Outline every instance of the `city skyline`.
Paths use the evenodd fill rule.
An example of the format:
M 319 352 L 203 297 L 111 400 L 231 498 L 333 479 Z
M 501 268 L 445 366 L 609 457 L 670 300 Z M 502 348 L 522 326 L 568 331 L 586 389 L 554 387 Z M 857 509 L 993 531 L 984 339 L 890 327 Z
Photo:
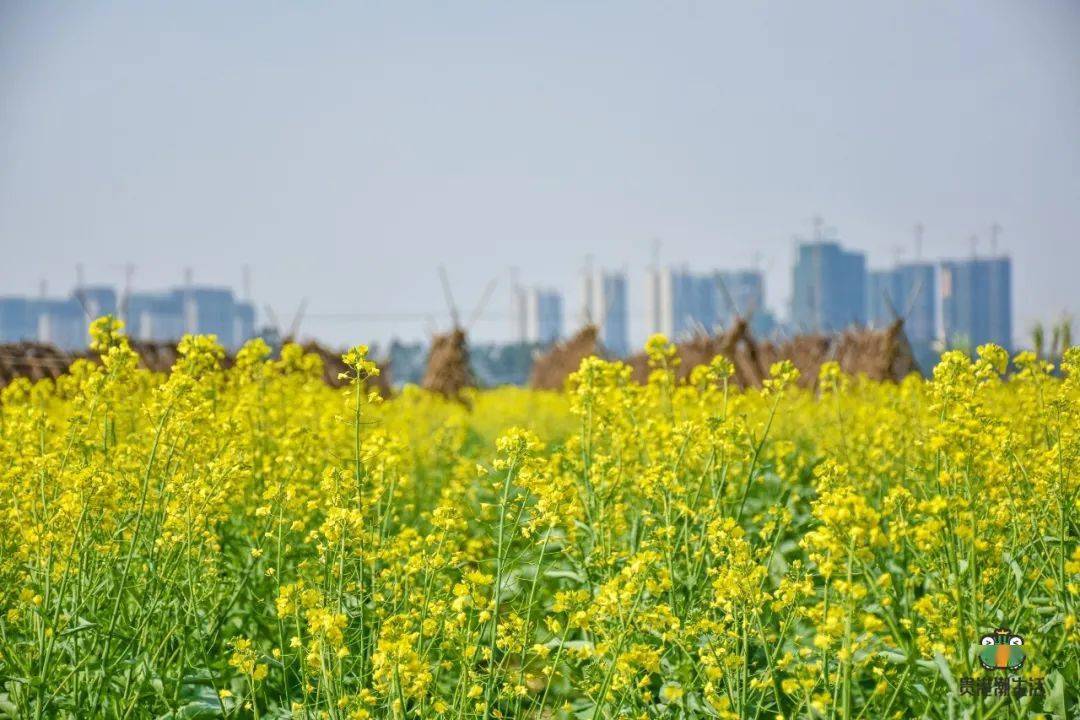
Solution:
M 601 344 L 616 356 L 625 357 L 642 344 L 630 341 L 630 297 L 642 294 L 647 307 L 646 330 L 678 341 L 695 334 L 720 331 L 740 316 L 748 320 L 753 333 L 762 338 L 810 333 L 834 334 L 851 327 L 881 328 L 900 318 L 905 322 L 906 333 L 918 355 L 928 360 L 934 348 L 975 346 L 990 341 L 1011 349 L 1026 342 L 1013 334 L 1013 262 L 1007 254 L 902 261 L 898 256 L 890 267 L 869 267 L 864 250 L 844 246 L 834 229 L 815 218 L 813 235 L 798 238 L 792 271 L 794 292 L 785 314 L 776 314 L 767 301 L 765 273 L 749 268 L 691 268 L 689 262 L 661 267 L 656 253 L 636 294 L 628 272 L 594 268 L 591 256 L 580 276 L 580 305 L 575 309 L 559 289 L 520 282 L 516 270 L 511 268 L 511 305 L 506 317 L 514 328 L 510 341 L 542 348 L 572 335 L 587 322 L 599 326 Z M 269 305 L 260 314 L 251 297 L 251 273 L 245 267 L 243 300 L 235 296 L 231 288 L 195 285 L 190 268 L 184 271 L 184 284 L 162 291 L 132 291 L 129 267 L 124 290 L 84 283 L 85 267 L 77 266 L 79 284 L 67 298 L 0 295 L 0 342 L 26 340 L 49 341 L 65 349 L 81 348 L 91 316 L 109 313 L 126 320 L 130 336 L 138 340 L 172 341 L 189 332 L 215 334 L 226 348 L 234 349 L 258 333 L 274 337 L 328 339 L 299 331 L 306 307 L 306 298 L 286 328 Z M 493 283 L 464 326 L 468 331 L 482 317 Z M 439 268 L 448 303 L 453 303 L 453 292 L 443 268 Z M 461 323 L 460 308 L 448 308 L 450 323 Z M 429 327 L 437 331 L 437 313 L 428 313 Z M 408 336 L 393 335 L 390 343 L 415 341 Z
M 118 290 L 109 285 L 80 284 L 64 297 L 0 295 L 0 343 L 31 341 L 52 345 L 63 351 L 82 351 L 89 346 L 89 329 L 93 319 L 111 315 L 125 322 L 125 333 L 134 340 L 173 344 L 186 334 L 213 335 L 226 350 L 235 351 L 246 342 L 268 329 L 256 327 L 256 310 L 250 299 L 237 298 L 230 287 L 195 286 L 189 281 L 185 285 L 151 291 Z M 270 334 L 283 332 L 275 328 Z
M 295 305 L 276 305 L 257 292 L 253 301 L 258 327 L 285 331 L 295 320 L 300 320 L 300 335 L 339 345 L 361 342 L 376 343 L 426 341 L 432 333 L 449 329 L 453 320 L 443 295 L 435 299 L 437 303 L 422 308 L 399 302 L 381 302 L 369 307 L 329 307 L 321 303 L 319 295 L 298 297 Z M 522 309 L 517 290 L 557 293 L 562 302 L 557 323 L 560 337 L 567 337 L 580 327 L 586 306 L 579 300 L 581 275 L 588 272 L 594 257 L 590 254 L 580 260 L 584 269 L 575 273 L 568 269 L 546 282 L 532 282 L 532 274 L 520 280 L 518 266 L 511 266 L 489 280 L 493 291 L 485 302 L 477 304 L 470 328 L 474 336 L 488 342 L 510 342 L 521 338 Z M 917 222 L 910 233 L 908 248 L 894 244 L 890 255 L 871 262 L 869 250 L 852 243 L 851 248 L 865 259 L 864 275 L 868 286 L 855 294 L 867 297 L 863 315 L 853 315 L 854 324 L 877 326 L 889 310 L 879 298 L 870 298 L 869 285 L 877 274 L 905 266 L 932 264 L 936 268 L 943 262 L 1010 255 L 1002 250 L 1001 227 L 997 222 L 986 225 L 991 241 L 984 244 L 975 233 L 967 235 L 959 252 L 944 254 L 929 253 L 924 240 L 925 227 Z M 660 262 L 663 271 L 700 273 L 760 272 L 765 281 L 764 302 L 754 309 L 769 313 L 763 328 L 773 328 L 775 321 L 791 326 L 792 330 L 813 328 L 816 324 L 795 318 L 791 310 L 795 292 L 779 299 L 773 286 L 792 276 L 800 245 L 817 239 L 848 246 L 836 228 L 813 216 L 808 233 L 790 235 L 792 267 L 777 267 L 775 260 L 765 263 L 760 255 L 753 256 L 754 265 L 696 265 L 690 258 Z M 655 328 L 650 285 L 660 243 L 655 237 L 650 244 L 652 255 L 641 268 L 631 269 L 628 262 L 610 264 L 624 279 L 628 307 L 622 310 L 626 320 L 627 347 L 640 347 Z M 112 285 L 121 294 L 128 285 L 133 293 L 154 293 L 159 286 L 145 286 L 137 267 L 126 263 L 111 265 L 106 270 L 123 279 L 111 284 L 94 273 L 95 265 L 79 262 L 66 273 L 75 279 L 69 287 L 41 278 L 30 284 L 32 291 L 19 293 L 0 285 L 0 297 L 19 295 L 32 298 L 64 299 L 72 295 L 83 281 L 83 287 Z M 224 281 L 194 283 L 203 288 L 243 288 L 235 297 L 245 299 L 252 295 L 253 267 L 246 263 L 234 272 L 240 282 L 228 282 L 228 269 L 217 268 L 212 276 Z M 1010 321 L 1013 340 L 1022 344 L 1035 323 L 1053 322 L 1072 314 L 1070 307 L 1050 310 L 1026 324 L 1016 318 L 1017 309 L 1014 301 Z M 180 287 L 205 274 L 188 265 L 171 272 L 182 281 L 162 284 L 166 287 Z M 717 286 L 717 304 L 726 302 L 723 289 Z M 926 321 L 916 319 L 916 336 Z M 340 330 L 343 326 L 357 328 L 354 334 Z M 438 284 L 438 267 L 429 269 Z M 897 309 L 907 305 L 906 301 L 897 303 Z

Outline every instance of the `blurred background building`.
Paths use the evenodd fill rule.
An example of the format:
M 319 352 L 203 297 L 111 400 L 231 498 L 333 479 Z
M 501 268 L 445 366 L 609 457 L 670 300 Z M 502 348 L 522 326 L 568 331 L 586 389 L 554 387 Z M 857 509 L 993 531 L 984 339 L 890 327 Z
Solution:
M 928 262 L 898 264 L 892 269 L 872 271 L 867 275 L 867 321 L 871 327 L 884 328 L 897 319 L 904 319 L 905 331 L 912 342 L 932 343 L 937 337 L 935 304 L 937 295 L 934 264 Z
M 773 333 L 777 326 L 775 317 L 766 305 L 764 273 L 758 270 L 745 270 L 719 271 L 715 272 L 715 282 L 717 295 L 714 303 L 717 310 L 714 320 L 714 324 L 721 327 L 728 327 L 735 319 L 740 317 L 747 320 L 752 331 L 759 336 L 767 336 Z
M 600 342 L 607 352 L 616 357 L 626 357 L 631 351 L 629 336 L 629 300 L 626 274 L 624 272 L 592 271 L 590 267 L 584 272 L 582 289 L 584 322 L 595 324 L 598 328 Z
M 34 341 L 53 345 L 65 351 L 81 350 L 87 346 L 89 325 L 92 319 L 107 314 L 115 314 L 117 310 L 117 296 L 112 288 L 100 286 L 77 286 L 69 296 L 61 298 L 47 297 L 44 291 L 38 298 L 14 296 L 0 297 L 0 342 Z
M 716 277 L 711 273 L 697 274 L 685 268 L 679 269 L 652 269 L 650 276 L 650 287 L 652 294 L 649 304 L 651 314 L 650 325 L 652 332 L 661 333 L 672 339 L 683 339 L 696 332 L 711 331 L 717 316 L 717 296 Z
M 973 256 L 965 259 L 901 262 L 868 272 L 864 253 L 846 248 L 817 220 L 812 239 L 797 239 L 790 313 L 781 324 L 767 306 L 764 273 L 757 269 L 660 268 L 655 259 L 646 279 L 645 302 L 648 328 L 679 342 L 696 333 L 719 333 L 741 317 L 758 338 L 777 339 L 803 333 L 836 333 L 851 327 L 885 328 L 899 319 L 921 367 L 930 368 L 944 347 L 970 350 L 988 342 L 1014 349 L 1012 263 L 1008 255 Z M 183 285 L 157 291 L 118 292 L 110 286 L 83 284 L 80 270 L 75 287 L 67 297 L 50 297 L 43 286 L 38 296 L 0 296 L 0 342 L 38 341 L 71 352 L 87 348 L 89 322 L 102 315 L 113 314 L 123 319 L 133 340 L 173 343 L 186 334 L 212 334 L 230 352 L 258 334 L 255 306 L 226 287 L 193 284 L 189 275 Z M 561 291 L 547 287 L 522 287 L 514 283 L 512 313 L 517 342 L 473 344 L 473 360 L 477 374 L 491 384 L 524 381 L 536 353 L 578 330 L 565 327 L 565 303 Z M 630 287 L 626 271 L 593 270 L 590 262 L 582 277 L 582 323 L 596 324 L 601 345 L 612 358 L 632 356 Z M 427 344 L 392 341 L 388 346 L 395 384 L 419 376 Z M 284 339 L 277 327 L 260 331 L 275 346 Z M 991 236 L 996 244 L 998 228 L 995 224 Z
M 972 350 L 985 343 L 995 343 L 1010 350 L 1013 346 L 1012 323 L 1012 270 L 1010 257 L 992 257 L 942 261 L 941 266 L 941 310 L 943 339 L 948 347 Z
M 863 253 L 843 249 L 837 241 L 822 239 L 819 231 L 817 240 L 800 241 L 797 248 L 797 257 L 793 272 L 793 294 L 791 304 L 791 321 L 795 332 L 832 333 L 853 325 L 863 325 L 866 321 L 866 259 Z
M 34 341 L 51 344 L 65 351 L 77 351 L 87 348 L 89 323 L 102 315 L 115 315 L 123 319 L 130 338 L 141 341 L 176 342 L 185 334 L 214 334 L 225 348 L 234 350 L 256 335 L 256 315 L 253 303 L 237 300 L 229 288 L 188 285 L 161 292 L 131 292 L 121 299 L 113 288 L 105 286 L 77 286 L 67 298 L 9 296 L 0 298 L 0 342 Z
M 765 305 L 764 273 L 756 270 L 726 270 L 695 273 L 685 268 L 675 269 L 650 270 L 649 279 L 650 296 L 648 303 L 650 311 L 649 325 L 652 332 L 658 332 L 674 339 L 684 339 L 696 333 L 711 333 L 728 326 L 738 318 L 746 319 L 755 333 L 763 336 L 771 334 L 776 328 L 775 318 Z
M 563 335 L 563 300 L 558 291 L 534 287 L 528 288 L 515 288 L 517 306 L 518 338 L 520 342 L 548 345 L 557 342 Z

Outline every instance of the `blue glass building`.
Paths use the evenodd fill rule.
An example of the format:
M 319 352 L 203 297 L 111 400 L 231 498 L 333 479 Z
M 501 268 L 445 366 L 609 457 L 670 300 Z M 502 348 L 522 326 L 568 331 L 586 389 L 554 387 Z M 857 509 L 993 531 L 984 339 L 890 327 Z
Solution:
M 562 337 L 563 311 L 562 297 L 557 291 L 537 288 L 530 288 L 523 291 L 523 338 L 526 342 L 548 345 L 558 341 Z
M 1012 350 L 1012 290 L 1010 257 L 998 257 L 945 261 L 941 262 L 941 294 L 943 333 L 947 346 L 973 350 L 984 343 L 993 343 Z
M 236 346 L 234 335 L 235 323 L 235 301 L 232 291 L 226 288 L 198 287 L 189 287 L 172 291 L 179 296 L 183 312 L 185 332 L 195 334 L 208 334 L 215 335 L 219 343 L 226 348 L 232 348 Z
M 892 269 L 870 272 L 867 277 L 867 319 L 870 326 L 878 328 L 886 327 L 898 316 L 905 318 L 905 332 L 911 342 L 929 344 L 937 338 L 936 305 L 937 296 L 935 266 L 928 262 L 901 264 Z
M 186 333 L 214 334 L 225 348 L 235 349 L 255 335 L 255 309 L 251 303 L 235 301 L 231 290 L 220 288 L 190 287 L 155 293 L 130 293 L 121 309 L 115 289 L 107 286 L 78 286 L 68 298 L 0 297 L 0 342 L 36 341 L 55 345 L 61 349 L 71 351 L 86 349 L 89 339 L 89 324 L 93 319 L 106 315 L 122 316 L 129 336 L 137 340 L 176 342 Z
M 686 270 L 667 269 L 653 272 L 651 279 L 651 297 L 650 301 L 651 331 L 661 333 L 673 340 L 682 339 L 700 330 L 712 331 L 718 322 L 717 291 L 716 277 L 712 274 L 696 274 Z
M 80 302 L 73 296 L 65 299 L 42 298 L 30 300 L 28 307 L 30 316 L 36 327 L 35 339 L 40 342 L 51 344 L 62 350 L 69 351 L 81 350 L 87 346 L 89 340 L 88 333 L 89 318 Z
M 598 327 L 599 342 L 608 353 L 616 357 L 625 357 L 630 353 L 628 289 L 626 274 L 621 272 L 595 272 L 589 271 L 584 274 L 582 291 L 585 321 L 593 323 Z
M 601 295 L 600 334 L 600 342 L 605 349 L 616 357 L 624 357 L 630 354 L 628 294 L 626 276 L 622 273 L 603 273 L 600 278 L 599 288 Z
M 177 293 L 168 292 L 160 293 L 134 292 L 127 297 L 124 310 L 124 319 L 127 332 L 132 339 L 143 341 L 168 342 L 178 340 L 185 333 L 185 320 L 182 304 Z
M 11 343 L 27 340 L 36 340 L 37 334 L 37 326 L 36 319 L 31 315 L 30 308 L 31 300 L 25 297 L 13 297 L 0 297 L 0 342 Z
M 165 342 L 175 342 L 185 334 L 213 334 L 224 348 L 234 350 L 255 336 L 255 308 L 250 302 L 237 302 L 231 290 L 225 288 L 203 287 L 196 286 L 179 288 L 159 293 L 133 293 L 128 297 L 124 316 L 130 336 L 138 340 Z
M 864 254 L 845 250 L 835 241 L 818 240 L 800 243 L 793 272 L 792 321 L 796 332 L 835 332 L 852 325 L 863 325 L 866 321 L 866 263 Z
M 233 337 L 235 346 L 239 347 L 249 340 L 255 337 L 256 333 L 256 315 L 254 305 L 246 301 L 235 302 L 234 311 L 234 326 Z
M 116 291 L 112 288 L 107 286 L 84 286 L 75 289 L 73 295 L 83 308 L 85 316 L 91 320 L 107 315 L 118 316 L 118 300 Z
M 720 271 L 715 274 L 715 303 L 717 310 L 714 323 L 726 327 L 739 315 L 749 321 L 751 330 L 758 335 L 766 335 L 775 329 L 775 319 L 765 304 L 764 274 L 756 270 L 735 270 L 733 271 Z

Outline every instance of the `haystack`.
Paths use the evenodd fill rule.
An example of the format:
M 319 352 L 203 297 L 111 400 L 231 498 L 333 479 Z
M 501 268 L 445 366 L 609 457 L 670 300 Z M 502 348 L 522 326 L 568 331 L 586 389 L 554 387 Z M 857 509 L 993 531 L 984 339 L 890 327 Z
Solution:
M 740 387 L 759 387 L 765 375 L 761 361 L 759 347 L 749 331 L 749 327 L 745 319 L 738 317 L 729 329 L 718 335 L 698 334 L 675 345 L 680 362 L 677 371 L 677 379 L 684 382 L 696 367 L 710 363 L 716 356 L 723 356 L 733 363 L 735 370 L 733 382 Z M 632 376 L 638 383 L 646 383 L 649 373 L 647 354 L 640 353 L 627 360 L 632 368 Z
M 903 328 L 903 321 L 898 319 L 883 329 L 852 327 L 834 336 L 819 334 L 806 334 L 793 337 L 777 345 L 766 343 L 761 347 L 763 367 L 780 360 L 790 359 L 800 373 L 799 384 L 806 388 L 815 389 L 821 365 L 829 361 L 837 361 L 842 371 L 849 375 L 864 375 L 871 380 L 898 382 L 910 374 L 921 372 Z
M 761 366 L 767 370 L 773 363 L 789 359 L 800 372 L 798 383 L 802 388 L 815 388 L 821 364 L 831 359 L 830 354 L 834 341 L 828 336 L 820 334 L 804 334 L 789 338 L 779 343 L 766 342 L 760 346 Z
M 426 369 L 421 384 L 424 389 L 439 393 L 449 398 L 460 399 L 463 389 L 476 387 L 477 383 L 471 368 L 465 332 L 459 327 L 455 327 L 450 333 L 434 335 L 428 357 Z
M 139 357 L 139 365 L 144 368 L 156 373 L 169 373 L 179 357 L 177 343 L 161 341 L 130 341 L 131 347 Z M 232 365 L 232 357 L 226 359 L 226 365 Z M 96 353 L 89 356 L 96 359 Z
M 35 382 L 47 378 L 55 379 L 67 372 L 76 359 L 84 358 L 97 362 L 100 357 L 94 352 L 67 353 L 49 344 L 33 342 L 0 344 L 0 389 L 18 377 L 26 377 Z M 176 343 L 161 341 L 130 341 L 132 349 L 137 355 L 139 366 L 152 372 L 165 374 L 169 373 L 179 357 Z M 323 360 L 323 379 L 330 387 L 339 387 L 342 383 L 337 376 L 346 370 L 339 352 L 333 352 L 314 342 L 309 342 L 303 346 L 305 352 L 318 354 Z M 368 387 L 377 391 L 384 399 L 391 395 L 389 369 L 386 364 L 380 364 L 380 376 L 368 379 Z M 235 357 L 227 354 L 222 361 L 222 366 L 226 368 L 233 366 Z
M 903 320 L 897 319 L 884 329 L 854 328 L 847 330 L 839 337 L 834 353 L 834 359 L 838 361 L 842 370 L 850 375 L 864 375 L 872 380 L 899 382 L 912 373 L 920 372 L 909 341 L 903 328 Z
M 25 377 L 34 382 L 47 378 L 55 379 L 67 372 L 75 357 L 51 345 L 37 342 L 19 342 L 15 343 L 0 344 L 0 389 L 17 378 Z
M 553 390 L 562 390 L 570 374 L 577 371 L 585 358 L 592 356 L 603 356 L 603 352 L 598 340 L 598 327 L 589 323 L 568 340 L 556 344 L 535 360 L 529 379 L 529 386 L 534 389 Z
M 17 377 L 25 377 L 35 382 L 45 378 L 55 379 L 67 372 L 76 359 L 88 359 L 96 362 L 100 360 L 96 352 L 88 351 L 69 353 L 61 350 L 50 344 L 34 342 L 20 342 L 0 345 L 0 387 L 7 385 Z M 137 341 L 130 343 L 138 358 L 140 366 L 155 372 L 168 373 L 178 356 L 175 343 Z
M 807 334 L 795 336 L 778 343 L 768 342 L 759 343 L 754 340 L 744 319 L 740 318 L 721 335 L 699 335 L 676 345 L 680 365 L 676 374 L 679 380 L 687 379 L 695 367 L 709 362 L 719 354 L 727 358 L 734 364 L 733 382 L 740 387 L 761 387 L 772 364 L 782 360 L 790 360 L 800 372 L 799 385 L 811 389 L 815 388 L 821 366 L 828 361 L 837 361 L 844 372 L 850 375 L 864 375 L 872 380 L 898 382 L 911 373 L 920 371 L 900 319 L 883 329 L 851 328 L 837 335 Z M 634 380 L 643 383 L 647 380 L 649 372 L 647 356 L 642 353 L 630 358 Z

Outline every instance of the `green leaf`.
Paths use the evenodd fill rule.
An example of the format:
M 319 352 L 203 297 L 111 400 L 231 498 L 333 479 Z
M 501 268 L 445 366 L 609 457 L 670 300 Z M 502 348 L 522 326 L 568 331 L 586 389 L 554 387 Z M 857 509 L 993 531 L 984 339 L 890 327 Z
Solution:
M 934 663 L 937 667 L 946 683 L 954 695 L 959 695 L 958 685 L 952 674 L 947 661 L 940 652 L 935 652 L 934 657 Z
M 585 579 L 581 574 L 573 570 L 567 569 L 549 568 L 543 572 L 545 577 L 559 579 L 569 579 L 579 583 L 584 583 Z
M 1065 702 L 1065 680 L 1060 671 L 1055 670 L 1047 677 L 1047 681 L 1049 688 L 1044 704 L 1044 709 L 1053 713 L 1055 718 L 1059 718 L 1063 720 L 1067 717 Z
M 64 637 L 84 631 L 90 628 L 97 627 L 97 623 L 92 622 L 80 617 L 77 623 L 68 627 L 59 634 L 59 637 Z
M 193 701 L 182 706 L 175 711 L 166 714 L 158 717 L 157 720 L 205 720 L 211 718 L 223 717 L 222 706 L 219 702 L 210 703 L 199 701 Z

